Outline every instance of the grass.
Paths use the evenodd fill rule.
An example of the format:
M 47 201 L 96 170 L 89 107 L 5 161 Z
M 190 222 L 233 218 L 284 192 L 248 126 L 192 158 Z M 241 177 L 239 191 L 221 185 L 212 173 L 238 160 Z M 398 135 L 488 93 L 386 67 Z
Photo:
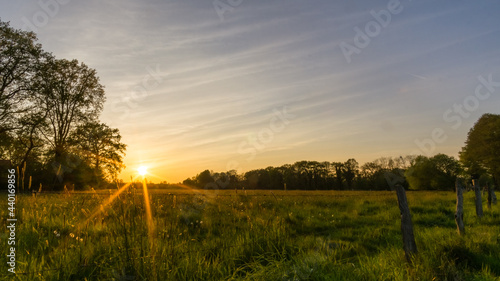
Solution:
M 6 266 L 0 274 L 0 280 L 499 280 L 500 273 L 500 206 L 494 205 L 491 210 L 486 209 L 482 220 L 475 217 L 473 192 L 465 193 L 465 214 L 466 236 L 459 237 L 454 221 L 455 194 L 447 192 L 407 192 L 413 220 L 416 241 L 419 252 L 411 265 L 406 262 L 402 248 L 399 211 L 395 192 L 356 192 L 254 191 L 241 192 L 228 191 L 194 192 L 150 191 L 154 230 L 149 233 L 142 192 L 124 192 L 106 208 L 101 206 L 110 196 L 105 193 L 41 194 L 37 198 L 18 194 L 17 211 L 17 275 L 8 274 Z M 2 220 L 1 247 L 1 264 L 7 264 L 6 221 Z M 1 200 L 1 217 L 7 217 L 6 200 Z M 89 220 L 96 209 L 101 211 Z

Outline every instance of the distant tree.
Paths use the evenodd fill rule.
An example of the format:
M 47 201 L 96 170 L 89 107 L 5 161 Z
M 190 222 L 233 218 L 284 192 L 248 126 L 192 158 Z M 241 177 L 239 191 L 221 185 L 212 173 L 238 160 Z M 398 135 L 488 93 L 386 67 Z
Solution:
M 208 170 L 204 170 L 204 171 L 197 175 L 196 178 L 196 182 L 198 187 L 203 188 L 207 187 L 208 184 L 213 183 L 215 182 L 213 176 L 212 178 L 212 173 Z
M 460 153 L 460 161 L 462 162 L 468 173 L 477 177 L 481 174 L 488 173 L 492 176 L 497 185 L 500 178 L 500 115 L 492 114 L 484 114 L 474 125 L 469 132 L 465 144 Z
M 269 167 L 267 167 L 266 170 L 267 173 L 269 178 L 269 188 L 274 189 L 283 189 L 283 183 L 284 185 L 283 176 L 279 168 Z
M 240 180 L 236 170 L 229 170 L 231 171 L 212 173 L 212 178 L 218 189 L 233 189 L 238 185 Z
M 385 172 L 381 165 L 375 162 L 367 162 L 361 166 L 360 177 L 361 177 L 360 181 L 363 185 L 358 188 L 363 189 L 370 189 L 381 190 L 385 189 L 385 180 L 383 176 L 384 172 Z
M 259 170 L 253 170 L 246 172 L 244 175 L 245 182 L 244 184 L 246 188 L 251 189 L 255 189 L 259 188 L 259 184 L 260 172 Z
M 344 180 L 344 174 L 345 168 L 343 163 L 337 162 L 333 162 L 332 165 L 335 171 L 335 173 L 336 185 L 337 189 L 342 189 Z
M 352 184 L 356 176 L 358 175 L 359 171 L 359 166 L 358 162 L 354 159 L 349 159 L 343 164 L 344 170 L 343 174 L 348 188 L 352 188 Z
M 447 190 L 453 190 L 455 185 L 455 180 L 461 171 L 459 162 L 455 158 L 442 154 L 438 154 L 433 157 L 429 158 L 425 156 L 419 156 L 416 158 L 414 163 L 405 173 L 409 186 L 413 189 Z
M 190 186 L 195 186 L 197 185 L 196 180 L 194 177 L 193 178 L 189 178 L 185 179 L 182 183 L 185 185 Z

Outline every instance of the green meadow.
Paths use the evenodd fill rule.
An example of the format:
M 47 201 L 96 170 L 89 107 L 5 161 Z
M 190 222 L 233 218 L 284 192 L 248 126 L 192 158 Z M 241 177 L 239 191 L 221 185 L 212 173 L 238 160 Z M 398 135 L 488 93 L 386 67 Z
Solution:
M 0 271 L 0 280 L 498 280 L 500 276 L 500 206 L 494 204 L 491 210 L 485 208 L 484 218 L 476 219 L 473 192 L 465 192 L 464 197 L 466 235 L 461 237 L 457 233 L 454 220 L 455 196 L 454 192 L 407 192 L 418 250 L 411 263 L 406 261 L 402 247 L 399 210 L 395 192 L 321 191 L 169 191 L 149 190 L 151 216 L 147 216 L 147 208 L 141 190 L 127 190 L 110 202 L 112 192 L 39 194 L 38 196 L 18 195 L 16 207 L 17 224 L 16 235 L 17 258 L 16 275 Z M 5 266 L 7 260 L 7 239 L 6 221 L 2 219 L 2 261 Z M 7 217 L 7 200 L 1 200 L 1 217 Z

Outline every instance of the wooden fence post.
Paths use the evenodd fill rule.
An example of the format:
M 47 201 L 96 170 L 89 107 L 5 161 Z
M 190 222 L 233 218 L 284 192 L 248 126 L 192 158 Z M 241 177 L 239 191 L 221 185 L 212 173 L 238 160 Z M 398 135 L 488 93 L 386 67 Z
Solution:
M 463 235 L 465 234 L 463 218 L 463 186 L 460 180 L 458 178 L 456 181 L 456 192 L 457 198 L 456 207 L 455 220 L 459 234 L 459 235 Z
M 497 198 L 495 192 L 495 187 L 497 187 L 493 184 L 491 187 L 492 191 L 492 203 L 495 204 L 497 203 Z
M 487 182 L 486 186 L 488 195 L 487 200 L 487 205 L 488 209 L 491 209 L 492 200 L 493 198 L 493 194 L 492 196 L 493 190 Z
M 475 179 L 473 179 L 473 183 L 475 194 L 476 213 L 477 217 L 481 218 L 483 215 L 482 200 L 481 195 L 481 191 L 479 185 L 479 180 Z
M 403 237 L 403 247 L 405 251 L 405 255 L 408 262 L 411 262 L 411 256 L 417 253 L 417 249 L 414 237 L 411 216 L 409 208 L 405 191 L 403 186 L 399 184 L 396 184 L 396 190 L 398 201 L 398 203 L 401 215 L 401 229 Z

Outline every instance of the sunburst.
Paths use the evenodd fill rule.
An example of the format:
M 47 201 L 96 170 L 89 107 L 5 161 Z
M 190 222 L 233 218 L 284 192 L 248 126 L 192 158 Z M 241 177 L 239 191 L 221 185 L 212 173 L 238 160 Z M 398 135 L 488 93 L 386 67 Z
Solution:
M 152 215 L 152 211 L 148 189 L 145 177 L 144 177 L 147 173 L 147 166 L 141 166 L 137 169 L 140 176 L 142 176 L 142 184 L 146 215 L 146 219 L 148 230 L 148 236 L 150 243 L 152 254 L 154 254 L 154 230 L 155 232 L 154 221 Z M 129 188 L 138 178 L 139 176 L 134 177 L 136 178 L 131 178 L 131 182 L 124 185 L 111 195 L 107 201 L 95 209 L 90 216 L 85 222 L 84 224 L 86 224 L 93 219 L 111 205 L 119 195 Z

